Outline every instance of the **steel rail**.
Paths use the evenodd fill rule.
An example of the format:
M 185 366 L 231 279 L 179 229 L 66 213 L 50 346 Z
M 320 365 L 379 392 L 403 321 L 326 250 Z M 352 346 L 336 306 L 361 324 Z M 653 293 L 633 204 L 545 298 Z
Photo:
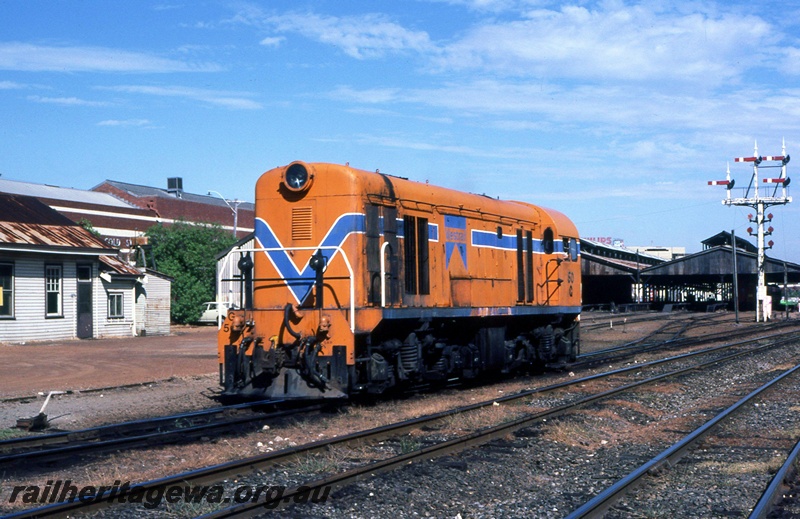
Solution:
M 638 354 L 653 351 L 667 344 L 673 347 L 686 347 L 695 344 L 701 344 L 718 339 L 730 339 L 749 335 L 760 331 L 761 327 L 755 329 L 751 328 L 742 329 L 735 332 L 720 332 L 712 334 L 708 334 L 701 337 L 689 337 L 645 346 L 641 346 L 639 340 L 624 344 L 620 346 L 588 352 L 578 356 L 577 361 L 568 366 L 575 367 L 594 364 L 600 362 L 607 362 L 627 358 L 634 354 Z M 769 325 L 771 329 L 779 329 L 789 327 L 799 327 L 800 323 L 796 322 L 782 322 Z M 619 352 L 631 352 L 611 357 L 605 357 L 599 360 L 594 358 L 605 354 Z
M 720 323 L 714 322 L 708 322 L 713 316 L 693 319 L 688 323 L 682 323 L 679 321 L 670 321 L 658 329 L 643 337 L 620 345 L 613 348 L 584 353 L 578 358 L 585 358 L 608 352 L 631 349 L 643 343 L 648 344 L 651 339 L 656 336 L 664 333 L 664 330 L 675 324 L 681 324 L 682 326 L 679 332 L 673 334 L 672 338 L 661 343 L 676 343 L 680 341 L 690 341 L 698 338 L 679 338 L 688 329 L 714 325 Z M 702 339 L 717 337 L 728 337 L 745 335 L 751 333 L 760 328 L 754 326 L 745 328 L 733 334 L 729 332 L 720 332 L 703 336 Z M 794 325 L 798 327 L 797 323 L 780 322 L 771 324 L 768 326 L 777 328 Z
M 394 437 L 432 422 L 463 413 L 525 398 L 533 395 L 584 383 L 589 381 L 709 353 L 750 343 L 777 338 L 790 334 L 772 334 L 772 335 L 687 353 L 576 379 L 518 393 L 400 422 L 286 449 L 279 451 L 224 463 L 141 483 L 133 486 L 145 492 L 175 485 L 203 485 L 269 467 L 279 463 L 286 463 L 301 456 L 305 456 L 350 443 L 368 440 L 378 441 L 385 438 Z M 481 444 L 542 419 L 558 415 L 567 411 L 626 390 L 739 357 L 776 347 L 786 342 L 797 340 L 797 336 L 793 334 L 773 343 L 734 353 L 675 371 L 619 387 L 504 424 L 417 451 L 420 457 L 460 445 L 464 448 Z M 104 495 L 90 496 L 83 502 L 75 500 L 22 511 L 5 516 L 9 519 L 57 517 L 76 511 L 86 512 L 113 505 L 114 498 L 120 503 L 120 498 L 107 491 Z M 364 473 L 380 469 L 387 470 L 405 463 L 414 452 L 367 466 Z M 264 506 L 256 506 L 258 510 L 263 511 Z M 300 488 L 295 496 L 305 491 Z M 330 483 L 320 484 L 319 489 Z
M 222 420 L 163 431 L 158 431 L 98 441 L 87 441 L 50 449 L 26 451 L 0 456 L 0 466 L 15 464 L 26 462 L 59 460 L 80 455 L 97 454 L 122 447 L 129 449 L 145 446 L 155 446 L 161 443 L 166 443 L 178 441 L 185 442 L 211 432 L 219 433 L 246 424 L 258 423 L 268 420 L 296 414 L 297 410 L 291 409 Z M 313 406 L 304 407 L 302 411 L 319 410 L 326 404 L 314 404 Z
M 763 345 L 748 351 L 738 352 L 716 359 L 625 385 L 586 397 L 574 402 L 557 406 L 553 408 L 463 436 L 446 441 L 408 453 L 396 456 L 314 481 L 308 482 L 288 490 L 281 495 L 279 501 L 274 501 L 243 503 L 201 516 L 197 519 L 219 519 L 235 517 L 252 517 L 273 509 L 280 509 L 295 501 L 303 502 L 310 495 L 318 495 L 327 488 L 345 486 L 375 475 L 396 469 L 419 460 L 442 456 L 465 450 L 502 437 L 516 430 L 531 426 L 535 422 L 555 417 L 569 411 L 628 390 L 700 369 L 738 357 L 774 347 L 792 339 L 786 339 L 773 344 Z
M 94 439 L 126 433 L 158 428 L 173 422 L 224 414 L 230 411 L 283 403 L 285 400 L 261 400 L 192 411 L 170 415 L 102 425 L 82 429 L 59 431 L 41 435 L 21 437 L 0 441 L 0 452 L 67 442 L 76 439 Z
M 795 465 L 800 454 L 800 441 L 798 441 L 788 456 L 784 463 L 774 476 L 749 516 L 749 519 L 766 519 L 777 501 L 782 497 L 781 493 L 787 488 L 786 482 L 795 476 L 797 472 Z
M 619 326 L 619 319 L 622 318 L 625 324 L 637 324 L 661 321 L 668 317 L 660 313 L 654 313 L 646 315 L 632 315 L 626 318 L 625 314 L 609 314 L 606 316 L 588 316 L 584 310 L 581 315 L 582 316 L 581 325 L 584 330 L 591 330 L 609 328 L 609 321 L 614 325 Z
M 582 311 L 582 327 L 588 330 L 607 328 L 609 325 L 609 321 L 618 321 L 613 324 L 619 325 L 619 319 L 623 318 L 623 324 L 637 324 L 662 321 L 666 320 L 672 322 L 680 321 L 686 318 L 685 313 L 683 314 L 656 312 L 650 312 L 645 314 L 633 313 L 621 313 L 601 315 L 590 315 L 591 312 Z M 704 322 L 717 321 L 722 321 L 727 317 L 733 317 L 723 313 L 718 314 L 698 315 L 692 315 L 688 318 L 694 322 L 700 321 Z
M 629 490 L 639 483 L 650 472 L 661 467 L 674 465 L 683 455 L 688 450 L 715 427 L 738 412 L 749 402 L 787 377 L 800 370 L 800 363 L 767 383 L 756 389 L 673 445 L 627 475 L 567 516 L 566 519 L 592 518 L 599 518 L 610 508 Z
M 656 330 L 641 338 L 628 342 L 616 347 L 603 350 L 599 350 L 585 353 L 580 355 L 579 358 L 588 358 L 608 352 L 621 351 L 632 349 L 660 334 L 663 334 L 665 329 L 669 328 L 675 323 L 671 321 L 664 324 Z M 673 334 L 673 339 L 666 341 L 662 341 L 662 343 L 672 342 L 686 329 L 684 328 L 677 334 Z
M 285 400 L 264 400 L 217 407 L 158 417 L 103 425 L 71 431 L 62 431 L 41 435 L 21 437 L 0 441 L 0 453 L 11 452 L 50 445 L 60 445 L 75 441 L 97 440 L 101 438 L 155 429 L 183 420 L 190 420 L 224 414 L 230 411 L 283 403 Z M 0 465 L 4 456 L 0 455 Z

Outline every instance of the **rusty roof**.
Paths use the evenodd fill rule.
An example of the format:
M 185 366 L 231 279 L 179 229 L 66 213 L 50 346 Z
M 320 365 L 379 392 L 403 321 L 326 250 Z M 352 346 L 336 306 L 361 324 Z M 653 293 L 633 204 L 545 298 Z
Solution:
M 115 274 L 140 277 L 144 275 L 144 273 L 138 269 L 130 265 L 116 256 L 111 256 L 103 255 L 99 257 L 100 262 L 108 268 L 101 266 L 101 270 L 110 270 Z
M 25 196 L 4 194 L 0 193 L 0 247 L 7 250 L 34 248 L 38 250 L 104 254 L 116 254 L 115 250 L 99 238 L 35 198 Z

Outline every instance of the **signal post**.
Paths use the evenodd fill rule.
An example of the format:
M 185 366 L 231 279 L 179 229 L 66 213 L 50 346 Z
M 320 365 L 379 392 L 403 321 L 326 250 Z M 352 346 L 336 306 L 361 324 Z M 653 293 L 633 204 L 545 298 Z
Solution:
M 790 181 L 786 173 L 786 165 L 791 157 L 785 153 L 785 140 L 782 149 L 782 156 L 758 156 L 757 142 L 754 148 L 754 153 L 752 157 L 736 157 L 734 162 L 748 162 L 753 164 L 753 171 L 750 183 L 746 190 L 744 197 L 737 198 L 730 195 L 736 181 L 730 178 L 730 170 L 728 166 L 726 180 L 709 181 L 707 185 L 725 185 L 727 190 L 727 197 L 722 200 L 723 205 L 752 207 L 756 213 L 755 217 L 749 214 L 749 221 L 757 225 L 755 234 L 752 227 L 748 228 L 749 233 L 757 236 L 757 245 L 758 249 L 757 266 L 756 321 L 767 320 L 769 316 L 766 309 L 767 293 L 765 275 L 765 248 L 772 248 L 773 244 L 771 240 L 765 245 L 765 237 L 773 232 L 771 225 L 766 231 L 764 225 L 772 221 L 772 214 L 768 214 L 765 219 L 765 208 L 776 205 L 784 205 L 791 202 L 792 198 L 786 194 Z M 779 177 L 763 178 L 763 183 L 768 184 L 759 191 L 759 166 L 764 162 L 777 162 L 778 164 L 760 166 L 764 168 L 780 168 Z M 734 249 L 737 244 L 733 243 Z M 771 189 L 772 193 L 768 194 Z

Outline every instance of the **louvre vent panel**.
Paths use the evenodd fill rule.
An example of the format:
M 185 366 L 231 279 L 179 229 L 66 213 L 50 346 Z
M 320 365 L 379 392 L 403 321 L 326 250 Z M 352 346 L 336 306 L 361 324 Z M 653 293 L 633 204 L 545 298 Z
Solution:
M 313 222 L 312 207 L 297 207 L 292 209 L 292 240 L 312 240 L 312 226 Z

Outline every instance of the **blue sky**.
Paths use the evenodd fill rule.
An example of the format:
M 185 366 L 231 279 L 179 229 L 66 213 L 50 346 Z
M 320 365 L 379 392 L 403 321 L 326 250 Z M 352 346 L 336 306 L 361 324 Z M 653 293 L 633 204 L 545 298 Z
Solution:
M 541 204 L 569 214 L 584 237 L 619 237 L 629 245 L 682 246 L 698 252 L 701 240 L 725 229 L 746 236 L 748 208 L 723 207 L 724 188 L 707 186 L 707 180 L 723 179 L 728 162 L 738 186 L 746 186 L 753 169 L 732 159 L 752 153 L 756 140 L 760 155 L 780 155 L 782 142 L 798 161 L 789 163 L 789 177 L 800 160 L 800 6 L 797 2 L 553 2 L 533 0 L 303 1 L 227 2 L 5 1 L 0 19 L 0 170 L 3 178 L 87 189 L 107 179 L 164 187 L 168 177 L 181 176 L 189 192 L 220 191 L 225 197 L 252 200 L 255 181 L 263 171 L 296 160 L 344 163 L 458 189 Z M 800 202 L 773 208 L 774 256 L 800 263 Z

